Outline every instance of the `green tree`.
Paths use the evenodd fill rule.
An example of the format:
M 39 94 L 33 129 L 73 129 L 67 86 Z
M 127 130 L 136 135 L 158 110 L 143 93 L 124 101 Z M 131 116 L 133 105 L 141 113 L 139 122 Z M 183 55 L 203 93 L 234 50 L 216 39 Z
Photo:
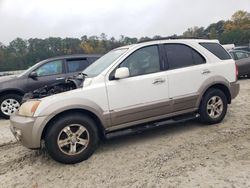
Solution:
M 218 31 L 214 28 L 216 27 L 212 27 L 210 30 L 210 32 L 208 34 L 209 39 L 218 39 L 219 33 L 218 35 Z
M 7 49 L 8 51 L 7 62 L 10 64 L 7 66 L 12 67 L 11 63 L 14 63 L 11 61 L 15 61 L 18 69 L 22 69 L 25 68 L 25 65 L 27 61 L 26 56 L 28 52 L 28 46 L 27 41 L 24 40 L 20 38 L 17 38 L 11 42 L 10 43 Z
M 210 24 L 204 31 L 205 35 L 209 37 L 210 38 L 219 38 L 220 36 L 224 31 L 224 27 L 225 21 L 221 20 L 215 23 Z
M 82 41 L 80 44 L 80 48 L 82 49 L 84 53 L 89 54 L 93 53 L 94 51 L 93 47 L 87 42 L 86 41 Z
M 99 37 L 94 35 L 89 37 L 85 34 L 80 38 L 67 38 L 51 37 L 44 39 L 32 38 L 25 40 L 18 38 L 12 41 L 6 46 L 0 43 L 0 71 L 14 70 L 21 69 L 25 69 L 30 66 L 31 66 L 39 61 L 46 59 L 50 57 L 68 54 L 85 53 L 91 54 L 96 53 L 103 54 L 113 49 L 124 45 L 128 45 L 151 39 L 152 38 L 146 36 L 140 38 L 130 37 L 122 35 L 117 39 L 113 37 L 109 38 L 105 33 L 101 33 Z M 245 11 L 240 10 L 233 14 L 230 20 L 221 20 L 215 23 L 210 24 L 207 28 L 199 27 L 196 26 L 188 28 L 181 36 L 175 34 L 171 36 L 171 38 L 188 37 L 194 37 L 215 39 L 219 39 L 221 43 L 233 43 L 237 45 L 248 44 L 250 37 L 250 13 Z M 158 39 L 162 36 L 156 35 L 152 39 Z
M 194 27 L 186 29 L 188 30 L 184 32 L 182 36 L 185 37 L 189 38 L 193 37 L 197 38 L 201 38 L 205 36 L 204 29 L 203 27 L 194 26 Z
M 221 40 L 222 43 L 228 43 L 241 44 L 245 44 L 249 43 L 250 35 L 250 13 L 243 11 L 240 10 L 233 14 L 232 18 L 226 22 L 225 21 L 224 28 L 224 32 L 222 33 Z

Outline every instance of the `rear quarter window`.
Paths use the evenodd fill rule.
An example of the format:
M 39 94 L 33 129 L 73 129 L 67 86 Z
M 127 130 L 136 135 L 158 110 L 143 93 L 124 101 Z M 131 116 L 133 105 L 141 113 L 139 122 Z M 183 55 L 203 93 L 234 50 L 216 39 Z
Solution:
M 222 60 L 232 59 L 231 58 L 231 57 L 227 52 L 220 44 L 216 43 L 198 43 L 212 53 L 217 57 Z
M 206 63 L 205 58 L 201 55 L 195 50 L 190 47 L 183 44 L 164 44 L 165 51 L 167 58 L 169 69 L 174 69 L 191 66 L 197 65 L 201 64 Z

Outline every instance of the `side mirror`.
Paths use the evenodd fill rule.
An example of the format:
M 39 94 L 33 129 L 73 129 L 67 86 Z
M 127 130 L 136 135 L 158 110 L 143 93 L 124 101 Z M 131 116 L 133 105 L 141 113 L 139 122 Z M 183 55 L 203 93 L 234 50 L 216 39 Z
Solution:
M 129 69 L 126 67 L 120 67 L 122 68 L 118 68 L 115 72 L 114 78 L 117 79 L 121 79 L 126 78 L 130 76 Z
M 33 79 L 37 78 L 38 74 L 37 76 L 37 72 L 33 71 L 35 72 L 31 72 L 29 75 L 29 77 Z

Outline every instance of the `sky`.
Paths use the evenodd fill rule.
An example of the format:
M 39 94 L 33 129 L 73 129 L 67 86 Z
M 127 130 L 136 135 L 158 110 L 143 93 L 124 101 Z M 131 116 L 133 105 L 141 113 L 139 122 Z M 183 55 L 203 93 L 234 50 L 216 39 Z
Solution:
M 227 20 L 231 18 L 232 14 L 238 10 L 244 10 L 250 12 L 250 0 L 0 0 L 0 42 L 7 44 L 15 38 L 20 37 L 25 39 L 34 38 L 61 37 L 80 37 L 84 35 L 99 35 L 103 33 L 107 34 L 109 38 L 113 36 L 118 39 L 122 35 L 139 38 L 145 36 L 152 37 L 156 35 L 167 36 L 175 34 L 182 34 L 187 28 L 195 26 L 202 26 L 206 27 L 210 24 L 222 20 Z

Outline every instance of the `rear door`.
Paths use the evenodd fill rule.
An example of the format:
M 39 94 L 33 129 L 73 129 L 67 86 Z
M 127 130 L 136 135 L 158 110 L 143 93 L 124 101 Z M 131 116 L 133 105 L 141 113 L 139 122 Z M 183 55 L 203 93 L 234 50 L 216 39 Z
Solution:
M 211 76 L 211 73 L 209 67 L 206 63 L 205 58 L 199 53 L 195 50 L 189 46 L 182 44 L 164 44 L 165 53 L 167 61 L 168 67 L 169 98 L 174 102 L 173 108 L 173 112 L 187 109 L 194 108 L 198 97 L 198 91 L 201 87 L 204 81 Z

